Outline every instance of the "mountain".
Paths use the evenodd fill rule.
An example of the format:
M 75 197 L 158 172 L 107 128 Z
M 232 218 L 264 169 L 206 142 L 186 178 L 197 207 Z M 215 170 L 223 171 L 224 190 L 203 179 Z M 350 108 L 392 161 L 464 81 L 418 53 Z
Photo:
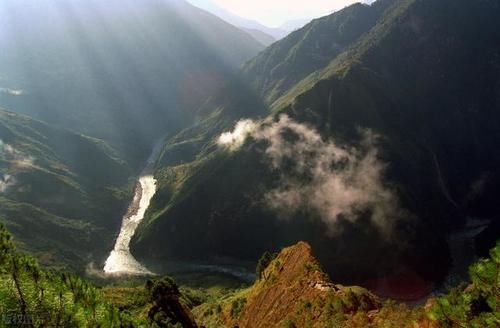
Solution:
M 246 65 L 242 74 L 254 89 L 244 101 L 233 91 L 253 88 L 230 86 L 205 104 L 198 124 L 168 140 L 157 173 L 159 190 L 133 241 L 133 252 L 149 264 L 159 266 L 171 259 L 198 260 L 229 258 L 254 261 L 266 250 L 275 250 L 299 240 L 308 241 L 329 274 L 339 283 L 379 286 L 386 281 L 404 281 L 421 289 L 410 294 L 426 293 L 444 280 L 451 261 L 446 236 L 472 218 L 497 219 L 494 199 L 498 198 L 499 158 L 498 74 L 499 32 L 496 18 L 500 11 L 500 5 L 494 1 L 379 0 L 370 6 L 357 4 L 309 24 L 268 48 Z M 265 99 L 264 106 L 248 106 L 259 101 Z
M 287 31 L 292 32 L 299 29 L 303 27 L 307 24 L 313 20 L 313 18 L 306 18 L 304 19 L 296 19 L 287 21 L 281 25 L 280 26 L 279 28 Z
M 389 1 L 379 1 L 371 6 L 358 3 L 325 17 L 314 20 L 303 28 L 292 33 L 280 42 L 273 45 L 247 63 L 244 69 L 252 86 L 271 103 L 281 96 L 286 91 L 312 73 L 328 65 L 330 61 L 344 51 L 375 25 L 390 3 Z
M 265 46 L 267 47 L 268 46 L 275 42 L 276 42 L 276 38 L 266 33 L 261 31 L 261 30 L 249 28 L 241 28 L 248 33 L 255 39 Z
M 44 264 L 57 265 L 67 265 L 77 270 L 82 270 L 92 260 L 99 260 L 111 246 L 114 240 L 114 233 L 120 225 L 121 217 L 131 196 L 131 186 L 128 179 L 131 174 L 131 168 L 116 155 L 115 151 L 101 140 L 88 137 L 48 125 L 43 122 L 0 109 L 0 219 L 13 234 L 18 245 L 43 259 Z
M 230 12 L 219 6 L 212 1 L 208 0 L 189 0 L 189 2 L 198 7 L 208 11 L 224 20 L 225 21 L 233 25 L 241 28 L 245 30 L 257 30 L 262 32 L 267 35 L 271 36 L 277 40 L 281 39 L 287 35 L 291 31 L 286 29 L 278 28 L 274 28 L 266 26 L 254 20 L 244 18 Z
M 0 7 L 0 73 L 0 105 L 16 112 L 26 114 L 41 120 L 105 140 L 114 145 L 135 167 L 139 167 L 147 156 L 145 152 L 160 136 L 190 122 L 193 110 L 242 64 L 263 49 L 262 45 L 246 33 L 214 16 L 181 0 L 118 1 L 92 2 L 80 0 L 58 1 L 6 0 Z

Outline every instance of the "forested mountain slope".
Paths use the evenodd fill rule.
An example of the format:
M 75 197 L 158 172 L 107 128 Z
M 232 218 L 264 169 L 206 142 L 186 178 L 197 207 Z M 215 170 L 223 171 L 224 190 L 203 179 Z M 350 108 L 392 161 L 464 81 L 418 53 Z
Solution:
M 181 151 L 176 161 L 163 161 L 157 172 L 161 189 L 135 239 L 134 252 L 141 257 L 157 264 L 167 259 L 205 258 L 211 255 L 255 260 L 265 249 L 276 249 L 298 240 L 308 240 L 335 281 L 371 284 L 377 276 L 402 276 L 427 288 L 444 277 L 450 261 L 445 235 L 463 224 L 468 216 L 497 220 L 494 200 L 498 198 L 500 121 L 498 113 L 500 32 L 496 18 L 500 13 L 500 5 L 496 1 L 406 0 L 376 2 L 371 7 L 355 5 L 326 18 L 315 21 L 273 46 L 252 62 L 256 72 L 269 72 L 258 62 L 273 49 L 298 49 L 307 31 L 337 29 L 340 21 L 353 30 L 340 49 L 331 52 L 331 44 L 322 40 L 319 32 L 317 54 L 325 57 L 307 72 L 295 76 L 279 94 L 284 94 L 275 101 L 266 90 L 256 90 L 255 99 L 266 96 L 272 115 L 263 123 L 242 121 L 231 133 L 219 137 L 229 120 L 223 125 L 196 125 L 199 132 L 184 139 L 182 133 L 170 140 L 170 145 L 196 144 L 185 157 Z M 213 98 L 205 117 L 222 112 L 246 113 L 239 118 L 263 116 L 259 106 L 255 112 L 233 96 L 224 94 Z M 373 15 L 372 26 L 356 21 L 353 13 Z M 310 57 L 310 46 L 297 63 Z M 312 45 L 316 40 L 304 38 Z
M 358 3 L 325 17 L 314 20 L 303 28 L 292 33 L 284 39 L 268 48 L 246 64 L 244 68 L 245 74 L 252 85 L 271 103 L 296 84 L 313 72 L 324 67 L 334 58 L 345 50 L 373 27 L 386 9 L 397 1 L 391 0 L 382 0 L 370 5 Z
M 0 216 L 1 220 L 15 236 L 22 249 L 28 250 L 42 258 L 46 264 L 57 265 L 66 264 L 77 270 L 82 270 L 92 261 L 100 260 L 113 243 L 115 233 L 120 225 L 121 216 L 124 212 L 132 192 L 132 184 L 129 178 L 132 174 L 130 167 L 116 155 L 116 152 L 103 141 L 70 132 L 24 116 L 1 110 L 0 115 Z

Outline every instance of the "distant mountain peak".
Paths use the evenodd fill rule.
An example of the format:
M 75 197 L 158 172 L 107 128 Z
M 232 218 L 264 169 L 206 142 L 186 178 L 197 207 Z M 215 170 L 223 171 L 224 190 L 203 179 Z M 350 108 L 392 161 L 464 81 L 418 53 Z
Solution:
M 235 14 L 219 6 L 212 1 L 208 0 L 187 0 L 192 4 L 207 11 L 208 11 L 224 20 L 229 23 L 237 27 L 241 28 L 245 30 L 257 30 L 271 36 L 277 40 L 281 39 L 287 35 L 290 31 L 285 29 L 279 28 L 275 28 L 267 26 L 254 20 L 242 17 Z

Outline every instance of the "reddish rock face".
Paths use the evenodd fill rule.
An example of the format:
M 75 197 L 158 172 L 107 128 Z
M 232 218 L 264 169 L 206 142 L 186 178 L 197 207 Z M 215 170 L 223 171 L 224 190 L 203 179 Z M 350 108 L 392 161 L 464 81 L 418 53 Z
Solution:
M 300 312 L 303 307 L 316 302 L 320 304 L 327 304 L 327 298 L 335 294 L 342 295 L 346 294 L 351 289 L 331 283 L 328 277 L 321 269 L 319 264 L 313 255 L 310 245 L 304 242 L 300 242 L 295 245 L 282 250 L 276 259 L 272 261 L 264 272 L 262 279 L 254 285 L 246 300 L 246 304 L 237 320 L 228 320 L 228 326 L 235 327 L 276 327 Z M 352 308 L 345 310 L 355 312 L 362 303 L 366 310 L 377 309 L 380 305 L 379 299 L 366 290 L 353 296 Z M 319 325 L 321 324 L 319 319 L 327 309 L 324 307 L 312 310 L 312 315 Z M 300 325 L 300 321 L 295 317 L 295 324 Z

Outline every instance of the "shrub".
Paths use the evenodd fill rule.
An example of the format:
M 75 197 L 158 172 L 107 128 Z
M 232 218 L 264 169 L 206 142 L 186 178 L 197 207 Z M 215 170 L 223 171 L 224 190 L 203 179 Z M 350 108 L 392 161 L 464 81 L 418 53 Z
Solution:
M 500 327 L 500 241 L 490 252 L 490 258 L 486 259 L 481 259 L 470 267 L 469 272 L 472 284 L 464 288 L 464 286 L 452 289 L 447 295 L 437 299 L 429 315 L 431 319 L 442 323 L 447 327 Z
M 278 254 L 276 253 L 271 253 L 266 251 L 261 257 L 258 262 L 257 264 L 256 271 L 256 276 L 258 280 L 262 279 L 264 272 L 272 261 L 276 258 Z

